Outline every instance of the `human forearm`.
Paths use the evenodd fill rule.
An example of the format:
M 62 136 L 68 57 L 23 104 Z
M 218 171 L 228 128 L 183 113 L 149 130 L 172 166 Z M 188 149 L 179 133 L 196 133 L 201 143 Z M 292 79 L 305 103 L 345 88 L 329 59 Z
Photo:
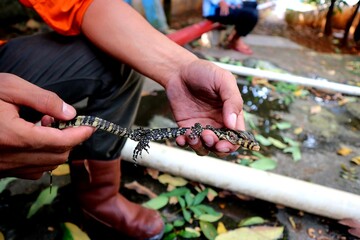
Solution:
M 166 86 L 168 80 L 179 74 L 180 69 L 185 65 L 197 59 L 196 56 L 171 41 L 165 36 L 153 28 L 134 10 L 128 5 L 122 1 L 110 0 L 94 0 L 83 17 L 82 29 L 83 33 L 96 45 L 116 58 L 128 64 L 140 72 L 160 83 L 161 85 Z

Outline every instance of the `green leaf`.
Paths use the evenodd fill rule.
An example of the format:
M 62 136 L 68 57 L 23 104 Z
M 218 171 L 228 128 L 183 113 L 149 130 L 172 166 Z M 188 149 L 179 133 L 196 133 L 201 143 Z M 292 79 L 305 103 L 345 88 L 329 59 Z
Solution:
M 253 217 L 252 217 L 241 220 L 239 224 L 238 225 L 239 227 L 250 226 L 248 225 L 262 224 L 266 222 L 267 221 L 262 218 L 257 216 Z
M 172 240 L 176 239 L 176 233 L 170 233 L 170 234 L 165 236 L 164 239 L 165 240 Z
M 194 198 L 190 191 L 186 193 L 185 196 L 186 205 L 189 206 L 191 206 L 193 204 L 194 200 Z
M 204 214 L 205 213 L 207 213 L 213 215 L 218 215 L 222 213 L 215 211 L 212 207 L 202 204 L 200 204 L 195 207 L 199 210 Z
M 0 194 L 4 191 L 9 183 L 17 179 L 13 177 L 10 177 L 6 178 L 0 179 Z
M 292 155 L 292 157 L 295 162 L 301 160 L 301 154 L 300 147 L 296 146 L 294 146 L 286 148 L 282 151 L 285 153 L 291 153 Z
M 284 142 L 288 143 L 290 146 L 300 146 L 300 143 L 288 137 L 285 137 L 283 138 Z
M 167 205 L 169 198 L 163 195 L 159 195 L 158 197 L 151 199 L 143 204 L 143 206 L 152 209 L 157 210 Z
M 259 152 L 253 151 L 252 154 L 253 155 L 259 158 L 259 159 L 263 158 L 267 158 L 267 157 Z
M 180 231 L 179 236 L 183 237 L 184 238 L 196 238 L 200 237 L 201 234 L 197 231 L 195 229 L 189 228 L 185 228 L 185 230 Z
M 205 237 L 210 240 L 214 240 L 217 235 L 217 231 L 213 224 L 209 222 L 204 221 L 200 221 L 200 228 L 202 231 Z
M 249 166 L 250 163 L 252 163 L 252 160 L 248 159 L 240 159 L 237 161 L 240 165 L 245 166 Z
M 187 210 L 184 208 L 182 208 L 182 212 L 185 220 L 190 223 L 191 223 L 191 213 Z
M 276 127 L 280 130 L 283 130 L 288 129 L 292 127 L 291 123 L 287 122 L 278 122 L 280 123 L 276 123 Z
M 278 140 L 271 137 L 268 137 L 268 140 L 276 147 L 280 149 L 283 149 L 287 147 L 287 145 Z
M 215 222 L 222 218 L 223 216 L 223 214 L 222 213 L 215 215 L 207 214 L 203 214 L 198 217 L 199 220 L 209 222 Z
M 191 190 L 185 187 L 180 187 L 182 188 L 177 188 L 169 192 L 161 194 L 161 195 L 169 197 L 175 196 L 176 197 L 185 195 L 186 193 L 190 191 Z
M 179 203 L 181 207 L 181 208 L 185 208 L 186 207 L 186 203 L 184 199 L 181 197 L 177 197 Z
M 270 146 L 272 144 L 271 141 L 270 141 L 262 135 L 257 134 L 256 136 L 255 134 L 255 138 L 261 145 L 266 146 Z
M 205 213 L 199 209 L 198 206 L 190 206 L 189 209 L 193 212 L 196 217 L 200 216 L 201 215 Z
M 219 60 L 219 62 L 224 63 L 228 63 L 230 61 L 230 57 L 228 56 L 223 56 L 225 57 L 221 57 Z
M 165 234 L 173 230 L 174 228 L 174 226 L 172 224 L 168 223 L 166 223 L 164 228 L 164 232 Z
M 185 223 L 186 222 L 182 219 L 177 219 L 179 220 L 175 220 L 173 223 L 173 226 L 176 227 L 182 227 Z
M 62 224 L 63 232 L 63 236 L 62 240 L 90 240 L 89 236 L 84 232 L 77 226 L 75 224 L 68 222 L 64 222 L 66 223 Z
M 36 200 L 31 206 L 27 215 L 27 217 L 28 219 L 32 217 L 35 213 L 45 205 L 47 205 L 51 204 L 57 195 L 58 190 L 58 186 L 53 186 L 45 189 L 41 192 Z M 51 191 L 50 193 L 50 189 L 51 187 Z
M 216 58 L 212 56 L 207 55 L 206 54 L 205 59 L 211 61 L 216 61 Z
M 257 160 L 249 165 L 251 167 L 257 169 L 266 171 L 267 170 L 272 170 L 276 168 L 277 164 L 275 161 L 269 158 L 262 158 L 258 160 Z
M 201 203 L 204 200 L 208 193 L 208 189 L 205 189 L 205 190 L 201 192 L 196 195 L 194 200 L 193 205 L 197 205 Z

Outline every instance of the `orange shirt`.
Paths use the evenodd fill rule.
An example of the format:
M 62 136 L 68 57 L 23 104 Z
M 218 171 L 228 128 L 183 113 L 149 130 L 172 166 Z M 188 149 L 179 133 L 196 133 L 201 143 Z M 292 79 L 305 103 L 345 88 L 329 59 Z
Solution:
M 83 16 L 86 11 L 92 0 L 19 0 L 24 5 L 33 8 L 43 19 L 46 23 L 56 31 L 62 34 L 67 35 L 76 35 L 80 33 Z

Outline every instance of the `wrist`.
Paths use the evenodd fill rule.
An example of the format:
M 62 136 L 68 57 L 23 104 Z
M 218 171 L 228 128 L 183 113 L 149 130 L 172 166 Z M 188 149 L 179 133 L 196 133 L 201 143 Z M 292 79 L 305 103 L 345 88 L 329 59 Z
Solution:
M 167 69 L 163 72 L 166 74 L 162 74 L 157 82 L 161 84 L 165 89 L 166 87 L 170 81 L 178 80 L 186 78 L 186 73 L 189 66 L 199 60 L 200 59 L 190 52 L 186 51 L 183 52 L 179 52 L 179 54 L 173 52 L 172 51 L 170 59 L 169 57 L 164 64 Z M 180 50 L 183 51 L 183 49 Z

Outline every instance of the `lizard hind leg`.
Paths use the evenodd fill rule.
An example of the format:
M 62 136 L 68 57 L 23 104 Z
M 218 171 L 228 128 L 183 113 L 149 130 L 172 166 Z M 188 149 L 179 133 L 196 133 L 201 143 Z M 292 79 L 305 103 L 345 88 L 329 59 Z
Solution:
M 203 126 L 199 123 L 195 123 L 195 125 L 191 127 L 191 131 L 189 135 L 190 140 L 191 139 L 194 139 L 200 136 L 203 130 L 204 130 Z
M 133 152 L 133 160 L 136 165 L 137 158 L 139 155 L 142 156 L 142 151 L 144 150 L 148 153 L 149 153 L 148 150 L 150 148 L 149 144 L 150 140 L 148 139 L 141 139 L 136 146 Z

